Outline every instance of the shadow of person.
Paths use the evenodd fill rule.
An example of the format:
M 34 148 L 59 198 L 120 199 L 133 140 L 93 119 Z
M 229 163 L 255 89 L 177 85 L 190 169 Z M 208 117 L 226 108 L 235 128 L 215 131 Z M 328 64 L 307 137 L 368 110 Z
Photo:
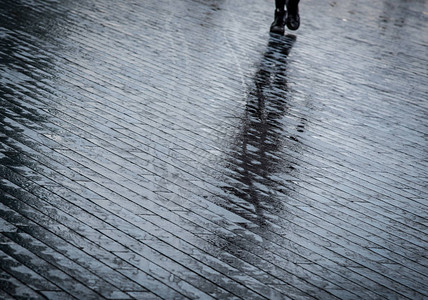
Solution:
M 245 110 L 240 120 L 241 128 L 233 143 L 228 165 L 231 175 L 225 182 L 223 188 L 229 195 L 228 200 L 243 209 L 234 212 L 257 224 L 259 229 L 265 228 L 268 223 L 265 214 L 266 209 L 271 217 L 273 212 L 285 213 L 284 206 L 278 196 L 286 194 L 286 189 L 284 185 L 284 179 L 294 168 L 292 159 L 285 156 L 281 151 L 282 147 L 287 147 L 287 142 L 298 143 L 297 139 L 291 140 L 284 131 L 284 117 L 290 107 L 289 100 L 289 92 L 287 84 L 287 62 L 289 53 L 296 40 L 294 35 L 280 36 L 272 33 L 265 52 L 247 94 Z M 305 126 L 299 125 L 299 132 Z

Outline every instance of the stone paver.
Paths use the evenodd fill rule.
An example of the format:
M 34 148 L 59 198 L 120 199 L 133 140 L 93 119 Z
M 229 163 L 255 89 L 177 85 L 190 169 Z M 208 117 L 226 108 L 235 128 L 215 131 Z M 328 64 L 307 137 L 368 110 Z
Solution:
M 428 297 L 427 146 L 428 5 L 425 0 L 329 1 L 303 0 L 300 6 L 302 23 L 300 29 L 281 37 L 267 33 L 273 16 L 273 1 L 238 0 L 142 1 L 138 0 L 58 1 L 2 0 L 0 12 L 0 299 L 424 299 Z

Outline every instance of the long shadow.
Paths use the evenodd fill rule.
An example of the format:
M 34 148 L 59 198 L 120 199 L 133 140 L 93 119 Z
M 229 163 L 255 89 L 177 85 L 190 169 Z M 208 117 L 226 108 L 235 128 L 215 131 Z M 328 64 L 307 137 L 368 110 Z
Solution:
M 265 228 L 268 223 L 265 214 L 266 210 L 286 213 L 282 200 L 287 192 L 287 188 L 284 184 L 284 179 L 294 171 L 294 162 L 291 158 L 285 157 L 281 151 L 282 147 L 296 147 L 298 140 L 286 134 L 284 130 L 284 117 L 290 107 L 289 100 L 289 90 L 287 84 L 287 62 L 290 51 L 296 39 L 294 35 L 281 36 L 271 35 L 267 47 L 254 78 L 253 83 L 247 94 L 245 111 L 240 121 L 241 129 L 232 146 L 231 157 L 228 162 L 228 168 L 231 174 L 223 188 L 230 196 L 231 201 L 247 208 L 234 212 L 251 220 L 261 228 Z M 302 132 L 305 125 L 299 124 L 297 130 Z

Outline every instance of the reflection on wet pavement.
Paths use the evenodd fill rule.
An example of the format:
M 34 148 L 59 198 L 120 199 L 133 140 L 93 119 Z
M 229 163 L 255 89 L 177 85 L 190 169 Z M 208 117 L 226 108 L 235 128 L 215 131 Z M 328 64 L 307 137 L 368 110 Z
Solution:
M 274 4 L 268 1 L 132 1 L 59 1 L 3 0 L 0 9 L 0 299 L 8 299 L 376 299 L 381 298 L 420 299 L 427 297 L 428 241 L 426 203 L 427 89 L 425 84 L 427 11 L 425 1 L 402 1 L 322 2 L 311 0 L 301 2 L 302 26 L 294 35 L 268 36 Z
M 294 170 L 293 161 L 287 160 L 288 156 L 281 156 L 281 147 L 297 147 L 292 143 L 299 143 L 296 138 L 284 134 L 282 126 L 282 120 L 290 104 L 287 98 L 287 76 L 286 72 L 287 56 L 295 40 L 296 36 L 271 36 L 265 53 L 250 90 L 246 93 L 247 97 L 244 115 L 240 121 L 242 130 L 232 143 L 231 156 L 229 164 L 233 175 L 225 179 L 226 183 L 230 177 L 232 183 L 224 188 L 232 194 L 237 199 L 246 201 L 243 207 L 248 209 L 250 213 L 254 212 L 257 216 L 255 223 L 263 227 L 266 223 L 262 207 L 266 206 L 278 212 L 285 212 L 286 208 L 281 205 L 281 201 L 275 193 L 282 192 L 286 189 L 280 175 L 286 175 Z

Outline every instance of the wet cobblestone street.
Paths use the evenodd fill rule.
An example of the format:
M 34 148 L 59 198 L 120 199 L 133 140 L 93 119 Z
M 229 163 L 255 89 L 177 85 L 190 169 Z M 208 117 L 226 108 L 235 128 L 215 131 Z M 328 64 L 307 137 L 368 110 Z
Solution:
M 334 1 L 302 0 L 300 5 L 301 27 L 282 36 L 268 34 L 274 11 L 274 0 L 43 0 L 0 0 L 0 299 L 388 299 L 428 299 L 428 152 L 428 2 L 424 0 Z

